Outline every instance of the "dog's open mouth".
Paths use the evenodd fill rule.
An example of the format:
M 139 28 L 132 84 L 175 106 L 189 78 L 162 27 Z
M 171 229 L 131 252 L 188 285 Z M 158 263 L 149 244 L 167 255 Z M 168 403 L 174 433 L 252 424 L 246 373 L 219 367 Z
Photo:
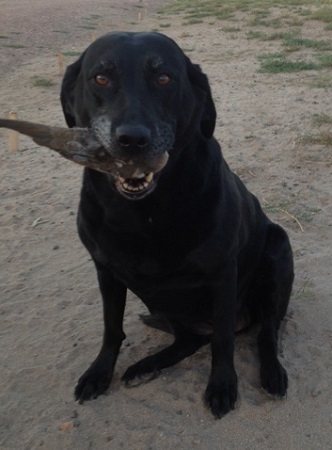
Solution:
M 153 171 L 147 174 L 143 173 L 138 173 L 135 177 L 129 178 L 124 178 L 120 176 L 116 181 L 116 187 L 119 192 L 126 197 L 132 199 L 138 199 L 142 198 L 151 192 L 155 188 L 154 175 Z

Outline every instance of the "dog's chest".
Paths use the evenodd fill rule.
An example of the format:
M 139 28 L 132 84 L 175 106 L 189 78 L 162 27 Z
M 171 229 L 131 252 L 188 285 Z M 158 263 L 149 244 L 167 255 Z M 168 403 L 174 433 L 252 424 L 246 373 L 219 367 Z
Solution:
M 106 265 L 131 289 L 139 289 L 151 285 L 157 285 L 192 284 L 202 270 L 200 258 L 192 257 L 198 244 L 197 240 L 194 235 L 191 236 L 189 229 L 178 229 L 176 221 L 163 221 L 148 214 L 139 220 L 137 218 L 126 221 L 106 223 L 99 234 L 97 254 L 97 260 Z M 185 230 L 185 236 L 181 236 L 182 231 Z

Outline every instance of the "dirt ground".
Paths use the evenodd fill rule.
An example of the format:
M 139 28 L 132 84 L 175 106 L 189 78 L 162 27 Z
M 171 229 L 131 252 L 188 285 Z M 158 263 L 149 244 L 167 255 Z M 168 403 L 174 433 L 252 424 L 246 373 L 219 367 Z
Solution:
M 75 222 L 82 172 L 81 168 L 46 149 L 39 148 L 27 138 L 20 137 L 18 153 L 8 151 L 8 130 L 0 130 L 1 158 L 0 196 L 1 245 L 0 356 L 0 450 L 71 449 L 89 450 L 118 449 L 313 449 L 330 449 L 332 432 L 332 301 L 331 262 L 332 222 L 331 147 L 311 143 L 298 137 L 324 130 L 313 122 L 313 117 L 332 116 L 331 86 L 320 87 L 312 82 L 330 75 L 324 71 L 272 74 L 261 73 L 257 56 L 280 51 L 280 41 L 247 39 L 246 14 L 238 14 L 236 25 L 204 18 L 202 23 L 185 25 L 181 15 L 159 17 L 156 12 L 164 1 L 117 0 L 112 2 L 87 0 L 0 0 L 0 116 L 5 117 L 14 109 L 21 120 L 31 120 L 52 125 L 64 125 L 59 99 L 58 50 L 63 52 L 65 65 L 71 63 L 95 37 L 112 30 L 162 30 L 177 41 L 195 63 L 199 63 L 209 76 L 218 112 L 217 138 L 221 141 L 225 158 L 261 201 L 271 218 L 287 229 L 293 246 L 296 268 L 296 278 L 290 308 L 281 333 L 281 359 L 288 371 L 290 383 L 287 399 L 275 402 L 260 389 L 255 336 L 251 333 L 237 338 L 235 362 L 239 378 L 239 398 L 235 410 L 220 421 L 215 421 L 203 405 L 202 398 L 210 369 L 210 349 L 206 347 L 181 363 L 164 371 L 158 379 L 129 390 L 120 383 L 121 374 L 134 361 L 166 345 L 171 338 L 161 332 L 148 329 L 137 318 L 145 310 L 138 299 L 130 294 L 125 319 L 126 340 L 120 354 L 113 382 L 108 394 L 81 406 L 74 402 L 73 389 L 78 378 L 98 353 L 102 335 L 101 303 L 93 264 L 77 236 Z M 325 31 L 323 22 L 309 21 L 302 28 L 303 37 L 331 40 L 331 31 Z M 52 86 L 45 86 L 44 80 L 52 81 Z

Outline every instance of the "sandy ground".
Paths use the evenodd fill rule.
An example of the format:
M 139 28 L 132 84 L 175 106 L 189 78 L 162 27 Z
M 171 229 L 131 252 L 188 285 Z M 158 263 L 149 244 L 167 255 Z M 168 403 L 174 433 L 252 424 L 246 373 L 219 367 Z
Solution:
M 248 40 L 243 27 L 245 16 L 235 24 L 241 29 L 235 34 L 223 31 L 224 23 L 207 19 L 204 23 L 185 26 L 180 16 L 158 19 L 155 12 L 162 2 L 126 1 L 0 0 L 0 116 L 6 116 L 10 110 L 18 111 L 19 118 L 55 125 L 64 125 L 58 96 L 60 84 L 56 55 L 59 50 L 65 53 L 65 65 L 75 60 L 71 52 L 80 52 L 97 36 L 111 30 L 142 30 L 163 29 L 185 49 L 193 61 L 200 64 L 209 76 L 219 116 L 216 135 L 222 143 L 225 156 L 232 167 L 260 199 L 272 218 L 286 228 L 291 238 L 296 264 L 296 277 L 291 304 L 281 334 L 281 359 L 288 371 L 290 383 L 288 399 L 274 401 L 260 389 L 255 339 L 252 333 L 237 338 L 235 360 L 239 381 L 239 398 L 235 411 L 217 422 L 203 406 L 202 398 L 209 372 L 211 351 L 207 347 L 174 367 L 163 371 L 158 379 L 129 390 L 120 383 L 121 374 L 134 361 L 166 345 L 171 338 L 161 332 L 148 329 L 137 319 L 144 308 L 137 298 L 129 296 L 125 322 L 126 339 L 120 354 L 109 394 L 80 406 L 73 401 L 73 389 L 78 378 L 98 353 L 102 334 L 101 304 L 93 265 L 76 234 L 75 221 L 81 178 L 81 168 L 20 137 L 20 152 L 8 152 L 8 131 L 0 130 L 1 158 L 0 196 L 1 244 L 0 357 L 0 450 L 19 449 L 161 449 L 331 449 L 332 371 L 331 229 L 332 224 L 331 147 L 298 143 L 299 134 L 317 131 L 312 122 L 314 114 L 332 114 L 331 88 L 313 88 L 311 82 L 324 74 L 318 72 L 272 75 L 260 74 L 256 55 L 280 50 L 280 42 Z M 331 32 L 323 31 L 323 23 L 310 22 L 303 30 L 307 37 L 331 39 Z M 35 87 L 33 81 L 36 76 L 53 81 L 52 87 Z

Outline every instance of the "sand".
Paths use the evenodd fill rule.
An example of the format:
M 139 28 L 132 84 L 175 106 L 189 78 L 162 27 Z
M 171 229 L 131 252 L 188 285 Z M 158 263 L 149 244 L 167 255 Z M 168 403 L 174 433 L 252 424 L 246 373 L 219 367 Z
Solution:
M 221 420 L 215 420 L 203 405 L 202 398 L 210 370 L 210 350 L 208 346 L 174 367 L 163 371 L 158 379 L 128 390 L 119 380 L 126 368 L 138 359 L 163 347 L 171 341 L 169 335 L 146 328 L 137 316 L 146 311 L 141 302 L 130 293 L 125 318 L 126 340 L 121 350 L 110 390 L 106 395 L 80 406 L 74 401 L 73 390 L 77 380 L 99 351 L 102 334 L 102 308 L 93 263 L 77 237 L 75 221 L 82 173 L 81 168 L 46 149 L 37 147 L 29 138 L 19 137 L 19 152 L 8 151 L 8 130 L 0 130 L 1 158 L 0 196 L 1 244 L 0 359 L 0 450 L 71 449 L 87 450 L 122 449 L 330 449 L 332 412 L 332 301 L 331 262 L 332 222 L 331 147 L 300 141 L 299 136 L 324 130 L 313 123 L 313 115 L 332 114 L 331 87 L 313 87 L 312 82 L 329 74 L 324 71 L 269 75 L 259 72 L 258 55 L 280 51 L 280 41 L 247 40 L 246 15 L 239 15 L 235 33 L 224 29 L 234 24 L 205 19 L 203 23 L 184 26 L 181 15 L 158 17 L 156 11 L 163 1 L 125 1 L 2 0 L 0 16 L 0 115 L 5 118 L 10 110 L 16 111 L 20 119 L 64 126 L 59 99 L 58 50 L 64 52 L 64 65 L 71 63 L 95 37 L 112 30 L 163 30 L 183 47 L 193 61 L 200 64 L 209 77 L 218 112 L 217 135 L 227 161 L 259 198 L 271 217 L 288 230 L 294 251 L 296 275 L 289 311 L 282 327 L 280 343 L 281 360 L 289 375 L 288 399 L 277 402 L 260 388 L 254 332 L 237 337 L 235 363 L 239 379 L 239 398 L 235 410 Z M 323 31 L 324 23 L 309 21 L 303 28 L 304 37 L 331 39 L 331 32 Z M 37 77 L 53 81 L 52 87 L 35 86 Z

